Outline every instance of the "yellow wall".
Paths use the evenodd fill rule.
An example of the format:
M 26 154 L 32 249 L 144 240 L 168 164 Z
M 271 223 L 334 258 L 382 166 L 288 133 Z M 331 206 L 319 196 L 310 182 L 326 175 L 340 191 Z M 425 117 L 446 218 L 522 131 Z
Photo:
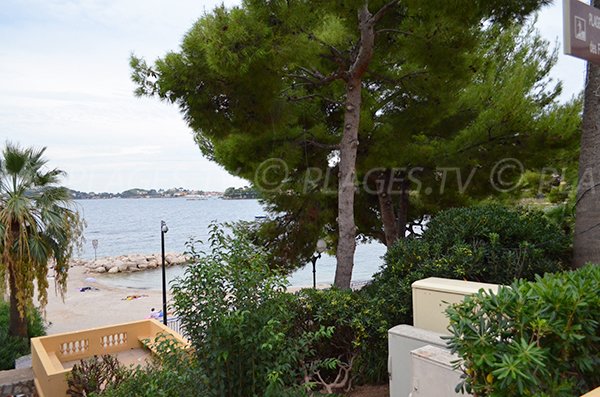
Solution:
M 61 397 L 66 395 L 67 387 L 66 377 L 70 371 L 61 365 L 65 362 L 85 359 L 97 355 L 110 354 L 143 347 L 141 340 L 148 339 L 153 340 L 160 334 L 170 335 L 184 346 L 188 346 L 188 342 L 183 337 L 154 319 L 148 319 L 139 321 L 73 332 L 35 338 L 31 338 L 32 356 L 32 365 L 34 373 L 36 386 L 40 397 Z

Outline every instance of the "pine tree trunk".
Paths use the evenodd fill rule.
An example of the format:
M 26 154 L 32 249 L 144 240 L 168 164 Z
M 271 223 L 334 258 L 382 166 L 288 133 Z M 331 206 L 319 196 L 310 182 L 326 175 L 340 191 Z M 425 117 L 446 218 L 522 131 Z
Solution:
M 356 227 L 354 218 L 355 178 L 355 170 L 358 141 L 358 130 L 360 119 L 361 91 L 361 80 L 353 80 L 348 83 L 346 95 L 345 129 L 340 146 L 340 160 L 339 169 L 340 175 L 338 193 L 338 218 L 339 238 L 337 250 L 337 264 L 334 285 L 340 288 L 349 288 L 354 264 L 354 256 L 356 245 Z
M 382 222 L 386 243 L 388 250 L 399 238 L 398 228 L 394 206 L 392 192 L 392 169 L 386 169 L 382 176 L 383 180 L 379 180 L 377 191 Z
M 360 42 L 356 58 L 347 74 L 346 85 L 346 97 L 343 134 L 340 146 L 339 183 L 338 190 L 338 221 L 339 237 L 336 256 L 337 262 L 334 285 L 339 288 L 349 288 L 351 281 L 354 264 L 354 255 L 356 247 L 356 227 L 354 217 L 355 178 L 361 103 L 362 78 L 367 70 L 373 55 L 375 34 L 374 29 L 374 21 L 369 11 L 366 3 L 359 13 Z
M 579 182 L 577 195 L 574 243 L 574 259 L 573 263 L 575 267 L 580 267 L 589 262 L 600 264 L 600 92 L 600 66 L 588 61 L 587 70 L 587 82 L 584 95 L 583 127 L 581 141 L 579 165 Z M 600 8 L 600 0 L 594 0 L 594 5 Z
M 9 317 L 9 335 L 27 338 L 28 335 L 27 322 L 26 317 L 22 317 L 18 309 L 17 290 L 15 273 L 17 270 L 13 264 L 11 264 L 8 271 L 9 273 L 10 308 Z

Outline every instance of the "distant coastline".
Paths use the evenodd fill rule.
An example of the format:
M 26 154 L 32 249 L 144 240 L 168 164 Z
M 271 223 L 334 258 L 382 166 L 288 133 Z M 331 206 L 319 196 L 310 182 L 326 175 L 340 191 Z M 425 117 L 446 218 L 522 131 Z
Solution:
M 85 192 L 74 190 L 69 190 L 74 200 L 101 199 L 106 199 L 123 198 L 128 199 L 133 198 L 137 199 L 158 198 L 185 198 L 188 200 L 204 200 L 210 198 L 233 199 L 255 199 L 259 198 L 259 194 L 253 188 L 247 187 L 237 188 L 231 187 L 225 190 L 225 192 L 195 190 L 185 189 L 181 188 L 161 189 L 145 189 L 137 188 L 129 189 L 119 193 L 103 192 Z

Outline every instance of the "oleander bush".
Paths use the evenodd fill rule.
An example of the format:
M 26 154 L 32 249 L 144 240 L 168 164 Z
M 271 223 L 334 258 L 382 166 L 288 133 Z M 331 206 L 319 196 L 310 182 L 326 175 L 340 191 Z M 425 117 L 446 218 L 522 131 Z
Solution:
M 402 240 L 388 250 L 381 270 L 374 277 L 372 282 L 361 291 L 366 301 L 366 306 L 371 308 L 384 323 L 378 322 L 373 330 L 369 359 L 372 372 L 368 380 L 384 379 L 386 373 L 387 341 L 387 329 L 399 324 L 412 324 L 412 282 L 429 277 L 438 277 L 501 284 L 511 284 L 515 278 L 534 279 L 536 275 L 564 270 L 568 266 L 570 254 L 570 238 L 558 227 L 546 218 L 542 212 L 518 208 L 509 208 L 498 205 L 485 205 L 475 207 L 452 209 L 442 212 L 432 219 L 421 237 Z
M 10 308 L 7 302 L 0 300 L 0 370 L 14 369 L 15 365 L 15 360 L 19 357 L 30 353 L 30 345 L 29 338 L 45 335 L 45 325 L 41 315 L 37 309 L 32 309 L 27 312 L 28 324 L 28 338 L 13 337 L 8 334 L 9 324 L 9 314 Z
M 600 266 L 590 265 L 577 271 L 537 276 L 535 282 L 520 280 L 513 283 L 510 288 L 501 288 L 497 294 L 482 291 L 459 304 L 447 308 L 452 334 L 448 341 L 448 346 L 462 358 L 463 381 L 456 387 L 477 396 L 550 396 L 563 397 L 581 395 L 600 385 L 600 293 Z

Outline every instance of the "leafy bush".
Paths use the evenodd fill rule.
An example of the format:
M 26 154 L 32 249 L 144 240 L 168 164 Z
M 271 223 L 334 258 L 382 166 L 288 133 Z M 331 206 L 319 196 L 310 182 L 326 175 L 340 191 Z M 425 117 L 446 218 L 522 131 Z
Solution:
M 211 252 L 207 254 L 195 251 L 193 242 L 188 246 L 196 262 L 186 270 L 185 276 L 173 283 L 174 304 L 193 346 L 192 353 L 167 354 L 169 361 L 145 369 L 139 368 L 97 395 L 114 397 L 169 395 L 204 396 L 261 396 L 294 397 L 317 395 L 312 390 L 334 391 L 349 386 L 356 354 L 364 347 L 361 339 L 365 332 L 357 314 L 361 312 L 361 304 L 354 293 L 335 289 L 322 291 L 304 290 L 294 294 L 286 292 L 287 281 L 285 277 L 270 268 L 266 254 L 252 243 L 244 229 L 234 229 L 232 235 L 228 235 L 215 224 L 210 235 Z M 169 352 L 178 350 L 169 348 Z
M 361 291 L 368 307 L 372 308 L 372 316 L 381 319 L 373 325 L 371 347 L 368 352 L 372 368 L 376 369 L 370 377 L 370 381 L 385 378 L 387 351 L 387 329 L 399 324 L 412 324 L 412 282 L 429 277 L 440 277 L 509 285 L 515 278 L 534 279 L 537 274 L 565 270 L 570 254 L 570 239 L 563 231 L 545 218 L 543 212 L 502 207 L 496 204 L 476 207 L 453 209 L 442 212 L 431 220 L 421 238 L 401 240 L 388 251 L 381 271 L 375 275 L 372 282 Z
M 28 321 L 28 339 L 8 335 L 9 323 L 9 316 L 10 308 L 8 303 L 0 300 L 0 370 L 14 369 L 15 363 L 15 359 L 19 357 L 30 353 L 30 347 L 29 338 L 45 335 L 45 328 L 43 319 L 37 309 L 32 309 L 27 313 Z
M 374 276 L 373 282 L 362 291 L 381 305 L 373 304 L 384 310 L 384 317 L 397 324 L 412 323 L 412 282 L 429 277 L 440 277 L 509 285 L 515 278 L 534 279 L 536 275 L 563 270 L 567 267 L 570 253 L 570 239 L 563 232 L 545 218 L 543 212 L 520 209 L 513 209 L 495 205 L 454 209 L 442 212 L 431 220 L 421 238 L 401 240 L 387 252 L 382 270 Z
M 466 248 L 473 252 L 465 251 L 471 258 L 463 265 L 467 268 L 458 270 L 477 280 L 504 280 L 509 283 L 516 277 L 531 277 L 549 270 L 556 270 L 556 264 L 562 265 L 569 262 L 570 254 L 570 239 L 544 216 L 544 212 L 519 208 L 509 208 L 496 205 L 480 206 L 447 210 L 434 217 L 428 225 L 422 240 L 437 246 L 442 253 L 454 253 Z
M 108 385 L 117 385 L 125 379 L 128 375 L 116 357 L 109 355 L 102 355 L 101 357 L 95 356 L 86 360 L 82 360 L 77 364 L 74 365 L 68 376 L 67 383 L 68 387 L 67 394 L 72 397 L 82 397 L 89 396 L 93 393 L 98 393 L 105 389 Z
M 144 367 L 139 366 L 134 368 L 122 369 L 124 376 L 116 382 L 109 383 L 104 391 L 96 395 L 106 397 L 128 397 L 133 396 L 140 397 L 203 396 L 207 395 L 203 385 L 203 376 L 192 353 L 188 350 L 181 347 L 175 340 L 160 336 L 153 343 L 154 354 L 151 361 Z
M 268 254 L 250 242 L 247 234 L 235 228 L 230 236 L 214 224 L 209 239 L 211 252 L 206 254 L 194 250 L 193 243 L 189 247 L 195 263 L 188 267 L 183 277 L 172 285 L 174 306 L 193 345 L 207 396 L 278 396 L 291 392 L 287 389 L 307 389 L 313 384 L 304 382 L 308 374 L 323 366 L 332 366 L 337 364 L 332 360 L 313 361 L 315 343 L 331 336 L 333 329 L 325 327 L 314 329 L 300 329 L 296 321 L 297 298 L 285 291 L 287 283 L 285 276 L 269 268 Z
M 464 380 L 457 388 L 470 392 L 477 396 L 569 396 L 580 395 L 598 386 L 600 382 L 600 317 L 598 310 L 600 303 L 600 266 L 591 265 L 581 270 L 537 277 L 535 282 L 517 281 L 509 288 L 501 288 L 496 296 L 484 291 L 466 299 L 464 303 L 451 306 L 447 309 L 452 333 L 448 343 L 453 352 L 457 352 L 463 360 Z
M 315 359 L 322 360 L 332 357 L 339 361 L 338 366 L 326 371 L 319 371 L 320 378 L 316 377 L 316 381 L 325 389 L 332 384 L 344 382 L 335 382 L 335 378 L 349 374 L 348 382 L 341 387 L 346 388 L 352 384 L 377 383 L 383 383 L 388 381 L 387 370 L 387 360 L 380 361 L 381 356 L 373 353 L 373 348 L 379 340 L 381 335 L 387 332 L 387 321 L 382 317 L 381 302 L 369 301 L 365 295 L 355 291 L 331 288 L 322 290 L 305 289 L 297 293 L 299 310 L 297 314 L 297 321 L 313 329 L 320 327 L 333 327 L 334 331 L 331 337 L 315 345 L 316 354 Z

